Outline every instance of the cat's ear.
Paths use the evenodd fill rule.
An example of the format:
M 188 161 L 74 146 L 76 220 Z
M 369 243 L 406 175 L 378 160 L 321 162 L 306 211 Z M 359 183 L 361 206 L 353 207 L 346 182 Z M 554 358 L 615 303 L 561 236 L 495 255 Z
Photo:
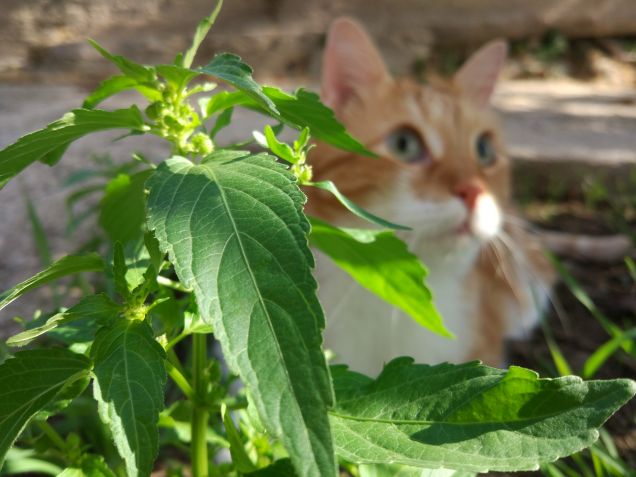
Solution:
M 378 85 L 391 78 L 378 51 L 362 27 L 356 22 L 348 18 L 339 18 L 332 23 L 327 38 L 323 59 L 321 94 L 323 102 L 335 110 L 339 109 L 353 96 L 360 92 Z
M 493 92 L 498 78 L 505 63 L 508 49 L 504 40 L 493 40 L 482 47 L 470 57 L 454 76 L 454 81 L 461 92 L 463 94 L 480 105 L 485 106 L 489 101 Z

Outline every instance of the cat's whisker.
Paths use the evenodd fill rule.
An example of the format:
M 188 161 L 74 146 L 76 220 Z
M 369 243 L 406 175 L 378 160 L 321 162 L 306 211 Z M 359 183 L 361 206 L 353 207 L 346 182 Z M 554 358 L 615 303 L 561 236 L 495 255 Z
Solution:
M 521 270 L 525 270 L 533 279 L 532 284 L 538 288 L 547 299 L 554 309 L 557 316 L 562 325 L 567 329 L 569 328 L 567 314 L 557 297 L 553 294 L 551 290 L 537 274 L 529 263 L 525 255 L 519 252 L 515 243 L 511 236 L 504 231 L 500 231 L 500 233 L 497 237 L 501 242 L 510 252 L 513 259 Z M 533 295 L 536 309 L 543 315 L 541 303 L 537 303 L 537 298 Z
M 506 248 L 502 241 L 495 237 L 495 240 L 491 241 L 492 250 L 498 262 L 497 264 L 499 269 L 503 275 L 517 301 L 522 302 L 523 298 L 518 288 L 513 281 L 508 269 L 507 262 L 504 257 L 505 249 Z M 502 251 L 500 247 L 505 247 Z

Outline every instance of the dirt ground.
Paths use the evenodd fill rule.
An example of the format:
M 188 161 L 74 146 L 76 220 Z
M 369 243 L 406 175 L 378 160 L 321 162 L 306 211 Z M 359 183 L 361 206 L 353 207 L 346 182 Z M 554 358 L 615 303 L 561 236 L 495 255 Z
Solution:
M 584 259 L 563 258 L 562 263 L 600 310 L 609 320 L 625 330 L 636 327 L 636 276 L 632 275 L 624 262 L 600 264 Z M 574 295 L 565 283 L 560 282 L 555 290 L 554 301 L 547 314 L 546 322 L 558 346 L 574 372 L 579 372 L 587 358 L 610 338 L 599 322 Z M 568 201 L 556 205 L 532 203 L 528 208 L 530 217 L 539 228 L 578 234 L 601 235 L 621 232 L 636 237 L 636 222 L 630 210 L 616 210 L 608 204 L 599 204 L 594 209 L 578 201 Z M 510 362 L 536 370 L 544 376 L 558 376 L 543 330 L 537 329 L 528 339 L 509 344 Z M 636 469 L 636 402 L 632 401 L 608 421 L 606 428 L 611 432 L 621 456 L 632 468 Z M 593 378 L 598 379 L 609 379 L 623 377 L 636 378 L 636 358 L 620 350 L 602 366 Z M 636 254 L 632 249 L 631 258 L 636 260 Z

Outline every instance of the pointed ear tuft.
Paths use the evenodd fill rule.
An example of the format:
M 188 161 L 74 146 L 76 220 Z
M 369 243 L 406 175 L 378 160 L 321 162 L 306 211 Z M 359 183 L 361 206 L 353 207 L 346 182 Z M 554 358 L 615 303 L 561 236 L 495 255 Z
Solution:
M 480 105 L 485 106 L 489 102 L 506 59 L 508 48 L 504 40 L 493 40 L 482 47 L 469 58 L 454 76 L 454 81 L 462 93 Z
M 389 79 L 390 76 L 378 51 L 362 27 L 352 19 L 346 18 L 339 18 L 332 23 L 327 39 L 323 59 L 321 96 L 324 103 L 337 111 L 353 96 L 359 92 L 373 87 Z

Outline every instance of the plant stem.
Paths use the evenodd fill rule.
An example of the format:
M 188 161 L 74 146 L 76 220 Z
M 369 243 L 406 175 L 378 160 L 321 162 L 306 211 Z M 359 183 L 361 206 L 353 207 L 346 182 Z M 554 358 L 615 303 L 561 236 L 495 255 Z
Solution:
M 36 423 L 40 429 L 55 445 L 60 450 L 66 454 L 66 443 L 64 440 L 50 424 L 44 420 L 37 420 Z
M 192 471 L 193 477 L 208 477 L 208 451 L 207 447 L 206 434 L 209 412 L 204 403 L 208 385 L 206 372 L 207 356 L 207 343 L 205 334 L 193 334 L 193 354 L 192 367 L 193 385 L 194 391 L 198 399 L 193 404 L 193 409 L 191 425 L 191 451 Z
M 175 383 L 180 389 L 187 398 L 193 403 L 198 401 L 198 397 L 192 388 L 190 384 L 183 374 L 170 362 L 166 360 L 166 367 L 168 374 Z

